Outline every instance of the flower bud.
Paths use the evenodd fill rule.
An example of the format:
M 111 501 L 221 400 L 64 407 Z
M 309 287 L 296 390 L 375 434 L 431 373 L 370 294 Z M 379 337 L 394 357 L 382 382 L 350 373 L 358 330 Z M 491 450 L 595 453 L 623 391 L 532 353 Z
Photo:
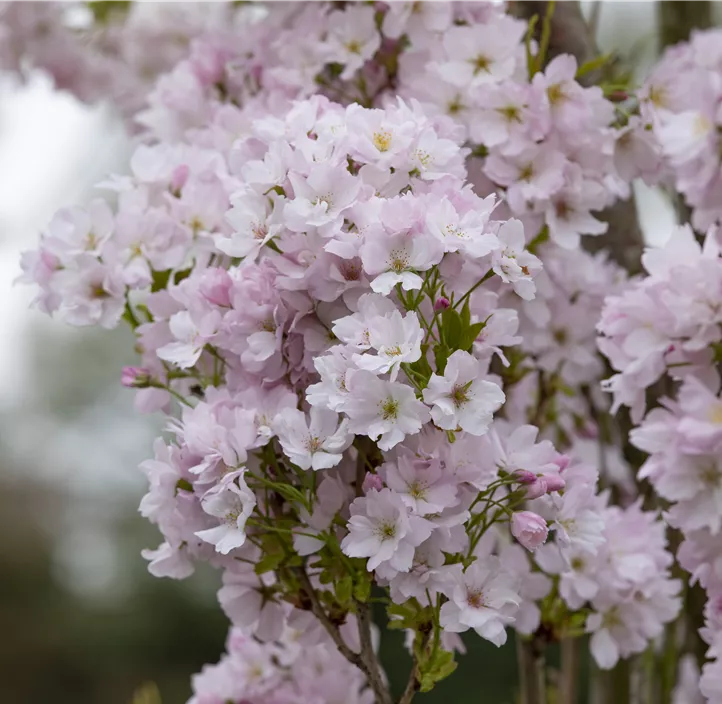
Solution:
M 121 377 L 121 384 L 126 387 L 131 388 L 146 388 L 150 386 L 151 378 L 150 371 L 144 368 L 130 366 L 126 366 L 122 368 Z
M 379 475 L 367 472 L 363 481 L 363 485 L 362 486 L 364 493 L 368 493 L 372 489 L 379 491 L 383 488 L 383 480 Z
M 511 521 L 511 530 L 512 534 L 522 546 L 528 550 L 533 551 L 546 541 L 548 534 L 548 529 L 546 521 L 536 513 L 529 511 L 520 511 L 513 513 Z
M 434 305 L 434 310 L 438 312 L 449 308 L 450 304 L 449 300 L 445 297 L 442 296 L 437 299 Z
M 515 471 L 513 476 L 519 483 L 524 484 L 534 484 L 537 480 L 537 475 L 532 472 L 522 469 L 520 469 Z
M 536 477 L 534 483 L 526 485 L 526 498 L 530 500 L 538 498 L 544 495 L 548 492 L 548 486 L 544 477 Z
M 528 470 L 521 469 L 514 471 L 514 478 L 526 487 L 526 499 L 535 499 L 547 493 L 547 485 L 544 477 L 540 477 Z
M 546 474 L 542 477 L 547 487 L 547 492 L 551 492 L 560 491 L 565 488 L 566 483 L 564 479 L 560 476 L 555 474 Z

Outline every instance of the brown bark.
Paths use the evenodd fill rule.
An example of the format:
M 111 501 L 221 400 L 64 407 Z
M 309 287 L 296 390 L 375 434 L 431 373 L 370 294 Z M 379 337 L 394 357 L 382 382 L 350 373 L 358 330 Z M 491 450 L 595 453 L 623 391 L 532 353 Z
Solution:
M 660 40 L 660 49 L 688 39 L 692 30 L 708 28 L 712 25 L 712 3 L 706 0 L 668 0 L 657 3 L 658 24 Z
M 579 2 L 573 1 L 561 1 L 555 3 L 552 19 L 548 58 L 552 58 L 560 54 L 566 53 L 574 55 L 579 65 L 583 64 L 597 56 L 596 42 L 582 13 Z M 549 3 L 543 0 L 524 0 L 510 3 L 511 12 L 517 16 L 526 19 L 531 19 L 534 15 L 538 15 L 537 34 L 541 29 L 542 20 L 546 15 Z M 585 80 L 593 82 L 586 76 Z

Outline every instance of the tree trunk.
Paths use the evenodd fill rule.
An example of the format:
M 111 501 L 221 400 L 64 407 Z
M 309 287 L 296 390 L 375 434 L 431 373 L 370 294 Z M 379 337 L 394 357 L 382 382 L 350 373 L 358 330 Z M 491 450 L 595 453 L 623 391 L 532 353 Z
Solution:
M 712 3 L 706 0 L 666 0 L 657 4 L 657 11 L 660 42 L 660 51 L 666 47 L 688 39 L 692 30 L 708 28 L 712 25 Z

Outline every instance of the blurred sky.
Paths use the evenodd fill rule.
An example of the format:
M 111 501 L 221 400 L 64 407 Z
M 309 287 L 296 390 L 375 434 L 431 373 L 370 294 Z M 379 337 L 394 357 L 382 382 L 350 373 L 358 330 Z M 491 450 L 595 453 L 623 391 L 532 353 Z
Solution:
M 54 92 L 48 79 L 39 75 L 23 86 L 0 78 L 0 212 L 0 327 L 3 337 L 0 346 L 0 442 L 13 461 L 4 464 L 36 475 L 43 481 L 61 486 L 71 500 L 57 546 L 58 574 L 68 587 L 83 593 L 111 596 L 123 587 L 108 525 L 115 512 L 128 510 L 128 497 L 135 501 L 143 491 L 144 480 L 135 468 L 148 453 L 159 422 L 132 413 L 132 394 L 117 383 L 121 363 L 133 363 L 131 344 L 107 344 L 108 332 L 80 332 L 28 309 L 33 291 L 12 284 L 19 272 L 18 253 L 35 245 L 37 235 L 58 207 L 85 201 L 92 195 L 92 186 L 110 171 L 123 171 L 131 145 L 111 107 L 85 107 L 69 95 Z M 599 39 L 602 50 L 634 51 L 642 68 L 650 64 L 656 52 L 654 40 L 654 2 L 605 3 L 600 14 Z M 667 201 L 658 193 L 640 186 L 638 193 L 642 223 L 649 242 L 664 242 L 675 219 Z M 100 386 L 101 394 L 70 420 L 50 402 L 53 397 L 71 406 L 87 385 L 82 369 L 73 371 L 73 356 L 85 342 L 91 356 L 93 383 Z M 58 386 L 60 391 L 53 396 L 48 389 Z M 583 3 L 588 11 L 593 3 Z

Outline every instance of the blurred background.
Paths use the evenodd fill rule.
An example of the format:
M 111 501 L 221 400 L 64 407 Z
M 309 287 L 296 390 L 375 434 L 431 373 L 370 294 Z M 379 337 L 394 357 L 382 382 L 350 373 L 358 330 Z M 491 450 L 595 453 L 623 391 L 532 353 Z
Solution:
M 166 704 L 180 704 L 190 696 L 190 675 L 221 654 L 228 624 L 215 601 L 216 576 L 202 571 L 183 583 L 150 577 L 139 550 L 159 543 L 154 529 L 138 516 L 137 505 L 146 488 L 136 465 L 148 456 L 163 419 L 136 415 L 132 408 L 132 392 L 119 386 L 120 367 L 134 362 L 131 336 L 121 329 L 111 332 L 67 328 L 28 308 L 33 292 L 12 282 L 19 273 L 18 253 L 34 246 L 37 235 L 58 207 L 88 200 L 95 184 L 110 172 L 124 172 L 132 145 L 111 105 L 86 107 L 69 95 L 55 91 L 49 79 L 39 73 L 23 86 L 0 74 L 0 352 L 0 634 L 0 703 L 10 704 L 128 704 L 145 683 L 155 682 Z M 656 2 L 583 3 L 587 15 L 596 16 L 601 50 L 616 50 L 631 58 L 640 77 L 659 52 L 660 40 Z M 471 657 L 462 658 L 459 673 L 421 701 L 512 703 L 516 676 L 512 649 L 483 648 L 475 639 Z M 642 188 L 637 191 L 639 212 L 647 241 L 662 242 L 674 226 L 674 211 L 661 193 Z M 399 640 L 385 639 L 384 658 L 392 680 L 405 675 L 407 664 Z M 479 656 L 495 678 L 481 681 L 474 664 Z M 713 22 L 722 8 L 715 2 L 712 8 Z

